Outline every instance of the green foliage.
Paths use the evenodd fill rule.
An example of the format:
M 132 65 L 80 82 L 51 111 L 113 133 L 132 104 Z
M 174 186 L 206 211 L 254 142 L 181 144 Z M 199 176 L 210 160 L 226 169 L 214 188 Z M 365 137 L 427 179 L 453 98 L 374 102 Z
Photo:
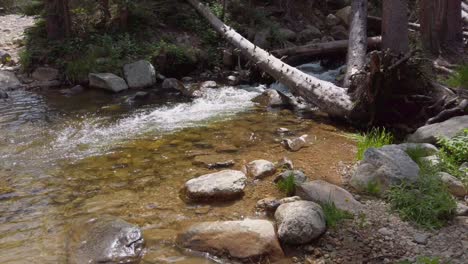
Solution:
M 417 148 L 408 148 L 406 151 L 406 152 L 411 159 L 416 163 L 419 165 L 422 158 L 426 156 L 426 152 L 423 148 L 419 147 L 415 147 Z
M 397 262 L 400 264 L 440 264 L 442 263 L 440 259 L 441 258 L 436 257 L 432 257 L 422 256 L 420 258 L 419 256 L 415 262 L 412 262 L 408 260 Z
M 353 214 L 349 212 L 337 208 L 335 204 L 331 202 L 327 202 L 329 203 L 325 203 L 321 204 L 321 206 L 325 215 L 326 223 L 329 228 L 333 228 L 337 227 L 337 225 L 346 219 L 353 219 Z
M 378 196 L 380 195 L 382 190 L 380 184 L 378 182 L 374 181 L 369 181 L 367 185 L 365 191 L 366 189 L 366 193 L 367 193 L 374 196 Z
M 459 88 L 457 87 L 468 89 L 468 65 L 461 65 L 456 71 L 453 75 L 448 78 L 445 82 L 448 86 L 455 87 Z
M 278 189 L 284 193 L 288 196 L 290 196 L 294 194 L 295 190 L 295 179 L 293 173 L 292 173 L 285 179 L 281 179 L 277 184 Z
M 21 7 L 21 11 L 24 15 L 29 16 L 37 16 L 41 15 L 44 9 L 44 1 L 38 0 L 34 0 L 30 1 Z
M 19 61 L 21 65 L 23 71 L 27 71 L 32 65 L 33 61 L 32 60 L 32 54 L 26 49 L 25 49 L 21 51 L 19 55 Z
M 422 227 L 429 229 L 435 229 L 440 228 L 446 224 L 448 220 L 452 218 L 456 207 L 456 203 L 446 186 L 437 175 L 437 169 L 428 164 L 422 164 L 421 169 L 420 176 L 415 183 L 410 183 L 406 182 L 392 187 L 387 194 L 393 210 L 399 213 L 402 219 L 413 222 Z
M 466 161 L 468 161 L 468 129 L 465 129 L 462 133 L 456 136 L 451 139 L 443 138 L 438 139 L 438 143 L 443 151 L 450 155 L 457 164 L 460 164 Z
M 372 148 L 377 148 L 381 147 L 385 145 L 392 144 L 394 140 L 393 135 L 389 132 L 385 130 L 385 128 L 379 129 L 381 128 L 374 128 L 369 133 L 353 135 L 350 137 L 357 141 L 358 145 L 358 149 L 357 158 L 358 160 L 362 160 L 364 156 L 365 151 L 369 148 L 374 147 Z

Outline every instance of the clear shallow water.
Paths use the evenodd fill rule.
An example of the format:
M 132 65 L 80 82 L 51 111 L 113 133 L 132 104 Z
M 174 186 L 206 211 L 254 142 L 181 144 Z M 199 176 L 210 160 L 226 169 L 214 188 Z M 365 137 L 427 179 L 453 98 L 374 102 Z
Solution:
M 339 183 L 336 169 L 339 161 L 353 160 L 353 145 L 332 126 L 298 118 L 291 111 L 268 112 L 255 106 L 250 100 L 262 92 L 263 86 L 240 89 L 227 87 L 211 90 L 202 97 L 191 101 L 172 95 L 153 93 L 145 104 L 138 104 L 128 100 L 129 95 L 112 95 L 98 91 L 90 91 L 69 98 L 58 91 L 32 92 L 20 91 L 10 92 L 10 100 L 0 102 L 0 263 L 67 263 L 67 231 L 71 220 L 81 216 L 109 214 L 118 216 L 143 228 L 148 248 L 142 263 L 210 263 L 208 259 L 178 250 L 174 245 L 174 238 L 183 226 L 199 221 L 220 220 L 237 220 L 246 217 L 261 217 L 253 210 L 256 201 L 268 195 L 281 196 L 269 180 L 254 185 L 249 183 L 244 198 L 233 203 L 212 205 L 187 203 L 181 195 L 180 190 L 186 180 L 211 171 L 193 164 L 199 155 L 210 155 L 219 160 L 232 159 L 236 161 L 235 169 L 239 169 L 247 161 L 261 158 L 275 160 L 287 155 L 312 178 L 326 178 Z M 280 138 L 276 131 L 277 127 L 287 127 L 296 135 L 313 134 L 314 145 L 299 153 L 288 153 L 278 143 Z

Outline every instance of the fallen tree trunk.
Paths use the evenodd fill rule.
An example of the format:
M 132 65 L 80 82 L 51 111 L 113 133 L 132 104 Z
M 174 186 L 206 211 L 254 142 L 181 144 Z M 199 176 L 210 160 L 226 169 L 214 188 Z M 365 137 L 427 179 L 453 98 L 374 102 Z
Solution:
M 353 0 L 352 3 L 352 14 L 349 33 L 349 39 L 347 57 L 347 66 L 343 83 L 344 87 L 350 87 L 352 82 L 352 77 L 364 68 L 366 62 L 367 42 L 367 0 Z
M 295 55 L 304 56 L 316 56 L 321 55 L 342 54 L 346 54 L 348 47 L 348 40 L 338 40 L 340 41 L 335 41 L 313 44 L 311 44 L 283 49 L 273 50 L 272 53 L 280 57 L 285 56 L 297 56 Z M 380 47 L 381 43 L 381 37 L 379 36 L 377 37 L 373 37 L 367 38 L 367 47 L 370 49 L 375 49 Z
M 353 103 L 346 89 L 337 86 L 332 83 L 320 80 L 317 78 L 310 76 L 287 64 L 249 41 L 243 37 L 234 30 L 226 25 L 219 19 L 204 5 L 197 0 L 187 0 L 212 26 L 218 32 L 229 42 L 238 49 L 250 60 L 260 68 L 277 80 L 290 88 L 291 92 L 302 97 L 307 101 L 315 105 L 321 110 L 330 115 L 345 118 L 349 118 L 353 110 Z

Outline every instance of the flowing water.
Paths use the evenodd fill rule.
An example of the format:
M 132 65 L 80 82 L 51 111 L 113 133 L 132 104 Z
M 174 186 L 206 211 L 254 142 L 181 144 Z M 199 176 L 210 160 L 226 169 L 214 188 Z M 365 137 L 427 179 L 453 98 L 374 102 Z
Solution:
M 230 203 L 196 204 L 185 201 L 181 188 L 187 180 L 212 171 L 199 165 L 199 159 L 207 158 L 219 161 L 231 159 L 237 162 L 233 169 L 240 169 L 246 162 L 256 159 L 277 160 L 284 156 L 288 157 L 312 179 L 322 178 L 339 184 L 341 180 L 339 170 L 345 165 L 353 162 L 355 147 L 339 129 L 316 117 L 312 120 L 301 118 L 288 110 L 268 111 L 255 105 L 251 100 L 262 92 L 264 86 L 254 87 L 226 87 L 208 90 L 202 97 L 192 100 L 182 99 L 177 96 L 152 92 L 146 103 L 137 103 L 121 95 L 112 95 L 99 91 L 89 91 L 73 96 L 67 96 L 57 90 L 38 92 L 17 90 L 9 93 L 10 98 L 0 102 L 0 263 L 67 263 L 67 231 L 71 221 L 79 217 L 108 214 L 117 216 L 142 227 L 147 245 L 143 263 L 210 263 L 218 261 L 213 258 L 179 250 L 174 244 L 174 239 L 182 227 L 194 222 L 214 220 L 236 220 L 248 217 L 252 218 L 265 217 L 255 211 L 255 202 L 267 196 L 282 196 L 269 179 L 256 183 L 249 181 L 244 198 Z M 289 128 L 291 136 L 310 135 L 310 146 L 298 152 L 290 153 L 279 144 L 281 137 L 276 131 L 279 127 Z

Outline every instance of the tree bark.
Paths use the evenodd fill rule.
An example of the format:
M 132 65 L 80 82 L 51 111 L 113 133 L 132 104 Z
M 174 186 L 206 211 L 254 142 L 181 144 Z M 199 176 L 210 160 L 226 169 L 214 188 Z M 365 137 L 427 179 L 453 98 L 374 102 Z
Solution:
M 286 56 L 296 56 L 294 55 L 303 56 L 312 56 L 340 54 L 345 54 L 348 50 L 348 46 L 349 40 L 338 40 L 340 41 L 335 41 L 320 43 L 310 44 L 306 45 L 275 50 L 271 52 L 279 57 Z M 370 37 L 366 40 L 367 42 L 366 47 L 372 49 L 379 48 L 382 40 L 381 37 Z
M 350 87 L 351 83 L 352 76 L 362 70 L 365 65 L 366 61 L 367 43 L 367 0 L 353 0 L 352 3 L 352 14 L 350 26 L 349 41 L 348 45 L 347 60 L 347 67 L 344 80 L 344 87 Z
M 71 32 L 71 23 L 69 9 L 68 4 L 68 0 L 46 0 L 46 24 L 47 36 L 49 40 L 60 40 L 70 36 Z
M 346 89 L 337 86 L 329 82 L 323 81 L 308 75 L 289 65 L 283 62 L 269 53 L 250 42 L 224 23 L 211 13 L 211 11 L 197 0 L 187 0 L 212 26 L 215 30 L 228 40 L 231 44 L 241 51 L 244 55 L 259 67 L 277 80 L 289 87 L 294 94 L 301 96 L 307 101 L 317 106 L 324 112 L 332 116 L 336 116 L 344 118 L 349 118 L 353 108 L 353 103 L 350 96 L 347 94 Z
M 409 50 L 408 22 L 408 4 L 407 0 L 384 0 L 383 3 L 382 28 L 382 47 L 384 50 L 388 50 L 395 55 L 406 54 Z
M 447 2 L 447 9 L 446 21 L 443 38 L 443 47 L 455 52 L 456 53 L 463 53 L 463 24 L 461 15 L 462 11 L 462 4 L 461 0 L 451 0 Z

